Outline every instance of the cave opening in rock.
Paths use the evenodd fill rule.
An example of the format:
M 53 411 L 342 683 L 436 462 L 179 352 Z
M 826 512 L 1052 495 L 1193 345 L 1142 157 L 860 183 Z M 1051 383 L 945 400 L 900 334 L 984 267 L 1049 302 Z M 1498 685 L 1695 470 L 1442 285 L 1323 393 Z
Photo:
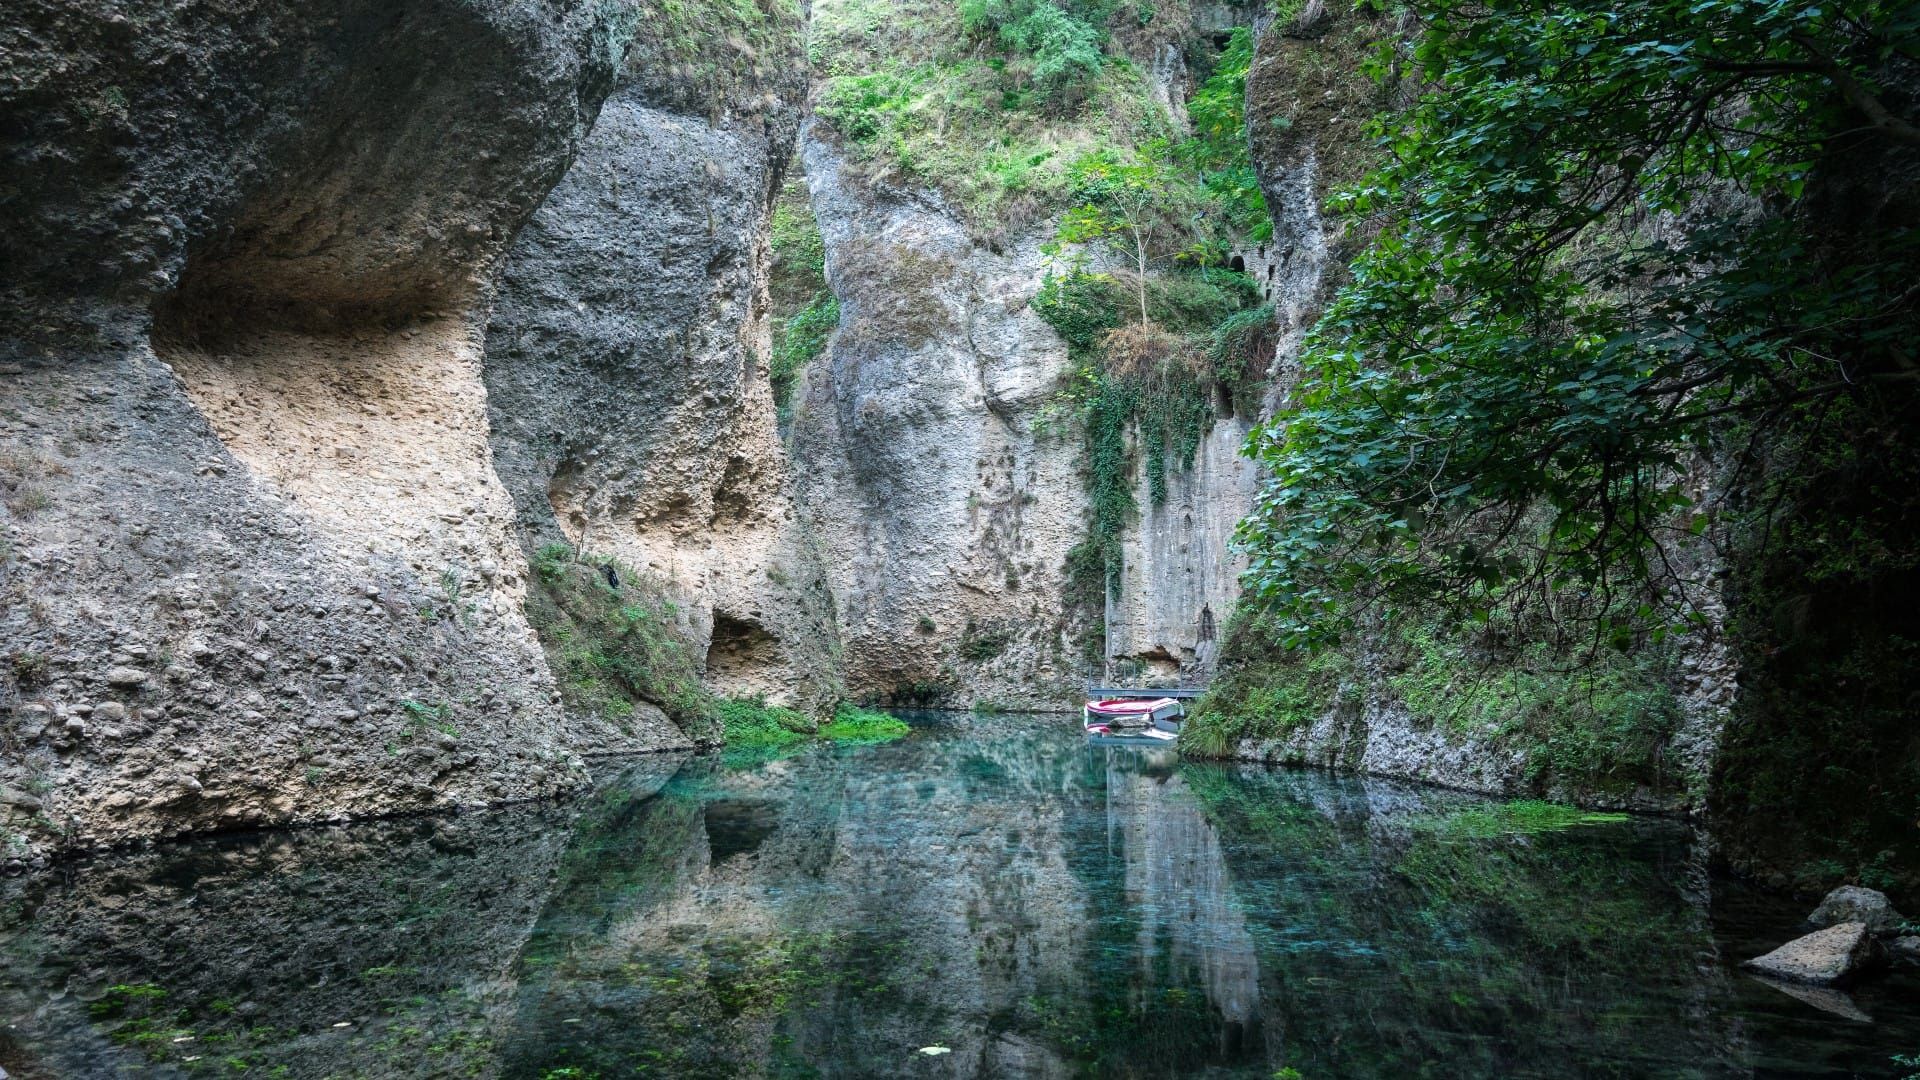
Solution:
M 761 625 L 750 619 L 716 611 L 706 659 L 706 681 L 715 692 L 730 697 L 761 696 L 777 704 L 791 695 L 784 676 L 787 670 L 784 653 L 779 641 Z

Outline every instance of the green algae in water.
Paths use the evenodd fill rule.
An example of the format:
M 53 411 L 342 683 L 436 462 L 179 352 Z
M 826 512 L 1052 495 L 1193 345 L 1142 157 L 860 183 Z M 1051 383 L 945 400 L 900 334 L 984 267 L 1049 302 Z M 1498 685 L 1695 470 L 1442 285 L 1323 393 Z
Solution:
M 722 759 L 728 768 L 748 769 L 788 757 L 820 741 L 843 745 L 876 745 L 904 737 L 912 730 L 907 723 L 891 715 L 842 703 L 829 721 L 814 730 L 813 722 L 804 714 L 755 699 L 721 699 L 719 705 L 725 741 Z
M 1440 834 L 1462 838 L 1482 838 L 1552 832 L 1580 826 L 1616 824 L 1631 821 L 1631 816 L 1624 813 L 1595 811 L 1539 800 L 1516 800 L 1509 802 L 1470 806 L 1432 819 L 1428 826 Z
M 0 1011 L 0 1066 L 29 1075 L 624 1077 L 1162 1076 L 1269 1077 L 1879 1075 L 1920 1042 L 1916 980 L 1903 975 L 1853 991 L 1874 1025 L 1847 1024 L 1736 972 L 1734 964 L 1791 936 L 1805 912 L 1706 878 L 1685 826 L 1312 773 L 1183 761 L 1161 748 L 1088 747 L 1069 720 L 953 715 L 916 719 L 914 736 L 871 745 L 806 740 L 775 768 L 730 770 L 720 756 L 642 759 L 576 802 L 330 829 L 227 837 L 105 858 L 63 874 L 1 883 Z

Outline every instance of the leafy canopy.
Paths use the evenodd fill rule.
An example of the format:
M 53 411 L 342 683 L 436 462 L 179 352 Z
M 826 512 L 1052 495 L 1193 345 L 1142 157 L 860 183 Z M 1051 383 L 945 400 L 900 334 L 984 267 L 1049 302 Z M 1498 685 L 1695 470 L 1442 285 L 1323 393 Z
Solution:
M 1694 617 L 1671 557 L 1675 539 L 1709 525 L 1684 488 L 1684 466 L 1738 422 L 1749 440 L 1808 415 L 1807 403 L 1913 378 L 1915 248 L 1912 230 L 1888 226 L 1842 236 L 1811 199 L 1835 154 L 1920 144 L 1920 133 L 1885 104 L 1877 74 L 1920 53 L 1920 7 L 1869 0 L 1828 5 L 1746 0 L 1624 0 L 1603 10 L 1545 0 L 1423 0 L 1410 66 L 1428 88 L 1410 110 L 1375 125 L 1387 162 L 1334 205 L 1377 237 L 1306 342 L 1293 408 L 1254 433 L 1248 448 L 1270 475 L 1239 537 L 1250 556 L 1249 587 L 1279 618 L 1290 645 L 1335 639 L 1359 609 L 1438 597 L 1472 614 L 1534 606 L 1622 645 L 1647 626 L 1657 635 Z

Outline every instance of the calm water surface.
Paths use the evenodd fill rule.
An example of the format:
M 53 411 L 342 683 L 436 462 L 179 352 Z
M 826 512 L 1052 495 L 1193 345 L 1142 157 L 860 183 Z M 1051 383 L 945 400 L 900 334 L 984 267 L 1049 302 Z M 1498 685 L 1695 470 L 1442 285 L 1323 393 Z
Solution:
M 1799 998 L 1737 973 L 1733 963 L 1791 935 L 1802 911 L 1704 877 L 1690 832 L 1669 822 L 1633 821 L 1528 833 L 1472 797 L 1372 781 L 1180 761 L 1168 751 L 1086 747 L 1066 720 L 924 717 L 908 739 L 878 747 L 813 747 L 788 758 L 653 759 L 611 774 L 595 796 L 570 805 L 221 839 L 97 861 L 54 876 L 0 884 L 0 1065 L 15 1076 L 998 1077 L 1106 1076 L 1301 1077 L 1902 1076 L 1895 1053 L 1920 1053 L 1920 979 L 1884 980 L 1847 997 Z

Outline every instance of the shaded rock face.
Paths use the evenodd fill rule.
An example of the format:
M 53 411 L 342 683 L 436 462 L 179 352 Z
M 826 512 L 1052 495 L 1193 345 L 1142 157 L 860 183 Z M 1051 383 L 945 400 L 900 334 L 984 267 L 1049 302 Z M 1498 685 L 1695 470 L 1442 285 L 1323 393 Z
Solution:
M 1069 646 L 1061 596 L 1066 552 L 1085 535 L 1086 498 L 1079 473 L 1080 443 L 1072 434 L 1046 431 L 1042 410 L 1069 369 L 1066 347 L 1026 304 L 1042 284 L 1043 261 L 1036 242 L 1011 245 L 1003 256 L 976 244 L 955 214 L 929 193 L 880 186 L 853 175 L 828 133 L 810 126 L 802 150 L 813 207 L 825 243 L 827 279 L 841 306 L 841 322 L 825 357 L 810 367 L 796 391 L 792 438 L 804 512 L 832 556 L 827 569 L 850 659 L 847 688 L 858 696 L 910 696 L 924 691 L 1012 707 L 1056 707 L 1079 691 L 1077 651 Z
M 0 855 L 183 831 L 484 802 L 557 792 L 585 780 L 520 605 L 525 579 L 508 495 L 489 464 L 481 364 L 487 276 L 514 232 L 564 170 L 615 76 L 621 5 L 464 0 L 400 6 L 369 2 L 98 5 L 32 0 L 0 32 L 7 76 L 0 95 L 7 151 L 0 163 L 0 489 L 0 782 L 39 801 L 0 809 Z
M 840 693 L 834 657 L 837 635 L 817 547 L 794 513 L 767 377 L 766 224 L 797 127 L 805 67 L 797 55 L 762 57 L 766 78 L 743 82 L 717 102 L 652 75 L 652 60 L 639 48 L 573 167 L 522 231 L 505 261 L 487 339 L 486 372 L 494 464 L 515 501 L 521 541 L 528 554 L 558 540 L 650 573 L 680 605 L 687 635 L 705 655 L 709 682 L 717 691 L 814 709 L 828 708 Z M 798 49 L 796 22 L 780 39 Z
M 1857 886 L 1847 885 L 1831 890 L 1809 917 L 1808 922 L 1817 927 L 1829 927 L 1841 923 L 1856 922 L 1864 924 L 1872 934 L 1885 934 L 1899 929 L 1905 921 L 1886 896 L 1877 890 Z

